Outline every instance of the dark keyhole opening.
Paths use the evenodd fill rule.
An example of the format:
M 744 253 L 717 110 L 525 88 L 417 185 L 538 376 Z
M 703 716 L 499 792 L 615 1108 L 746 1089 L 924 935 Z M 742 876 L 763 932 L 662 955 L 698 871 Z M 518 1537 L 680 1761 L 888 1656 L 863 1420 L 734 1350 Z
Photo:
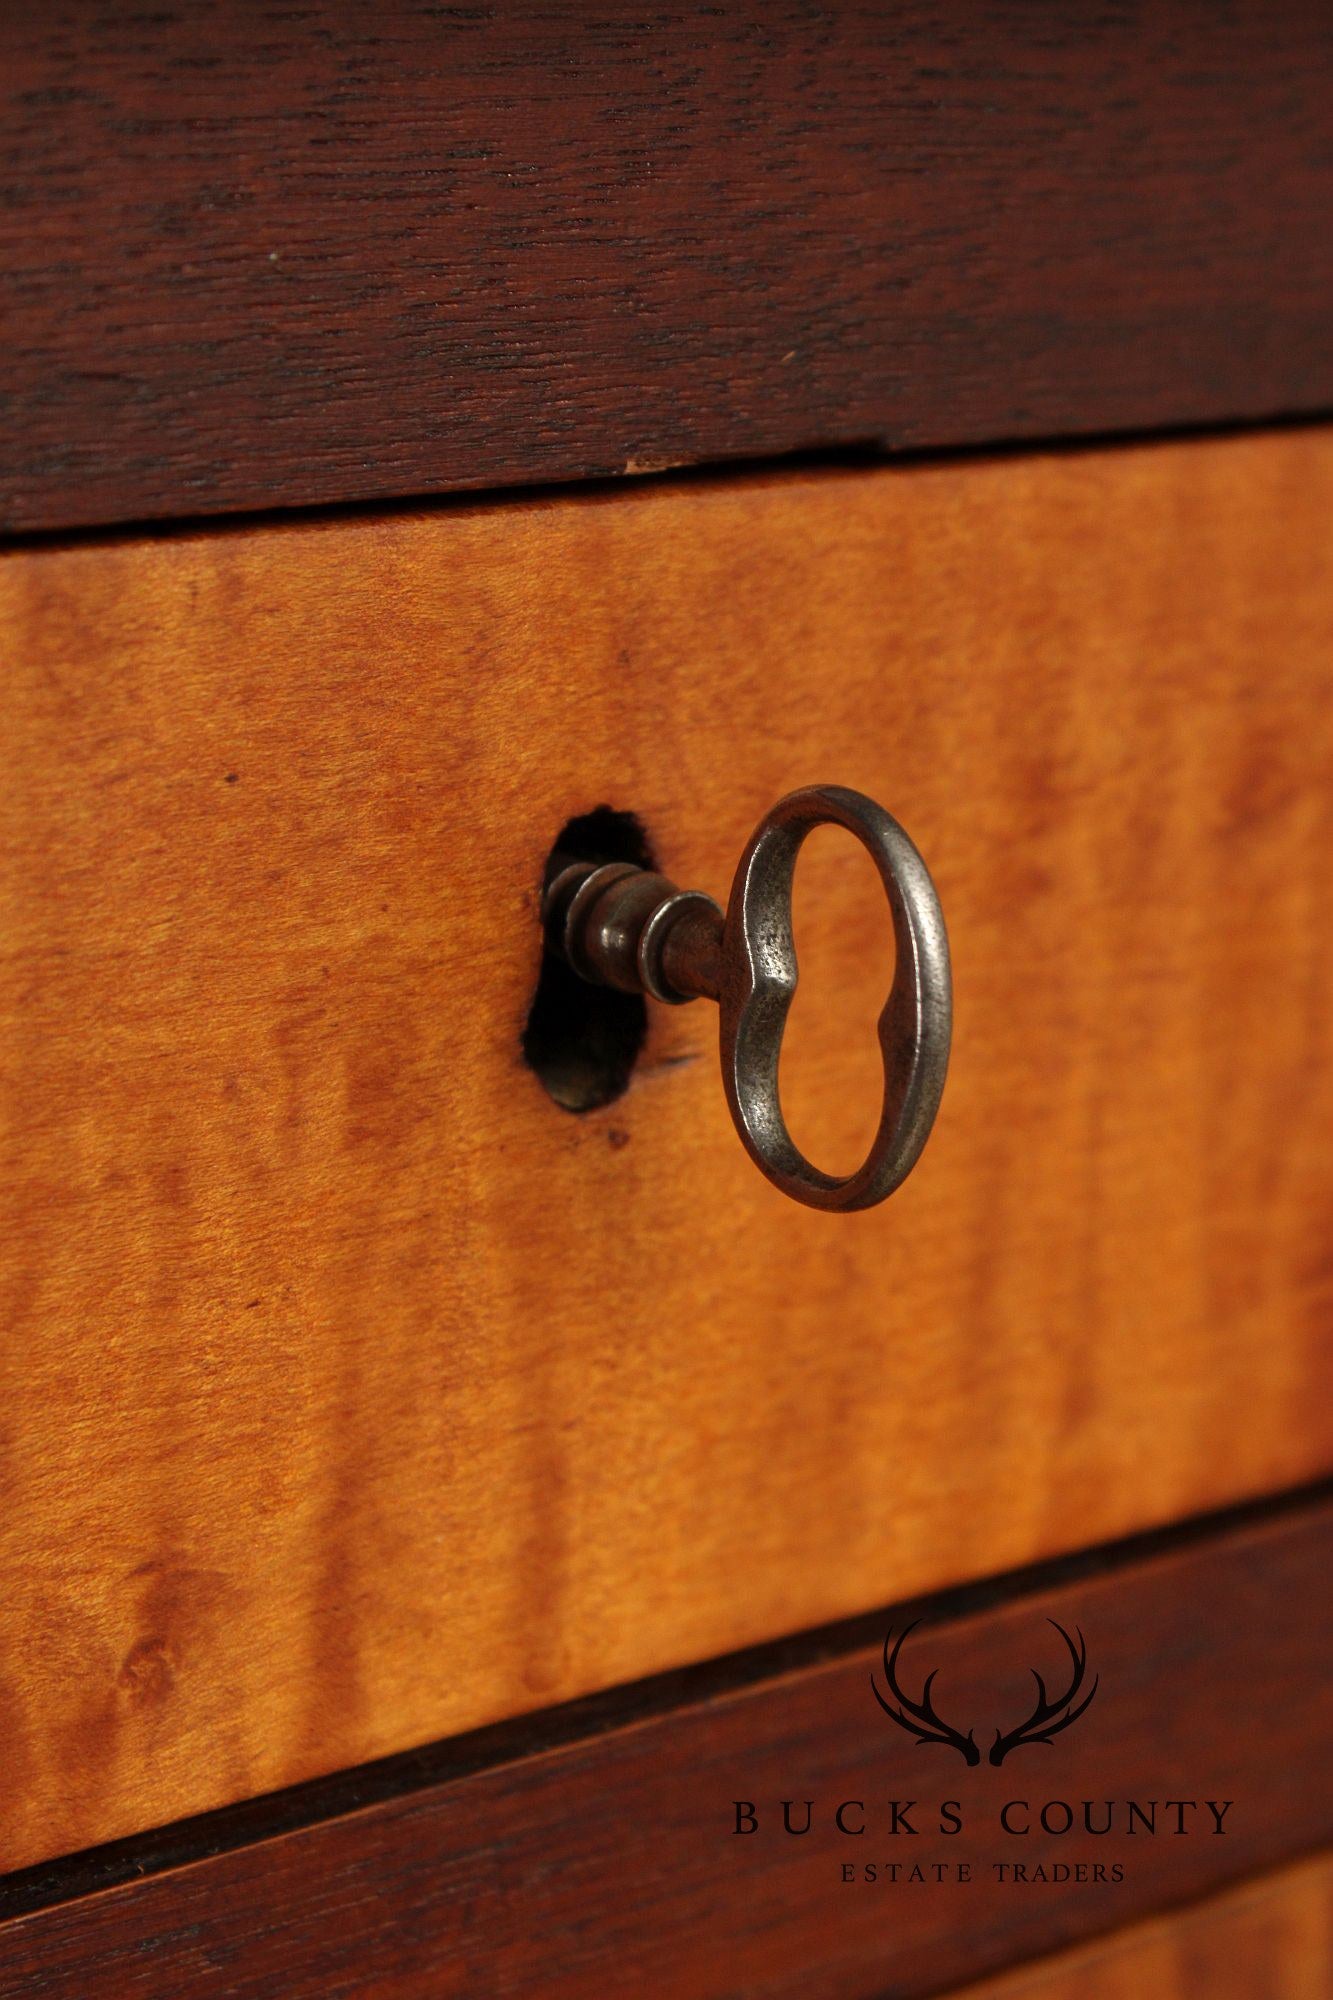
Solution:
M 646 1037 L 647 1013 L 644 997 L 584 983 L 559 959 L 544 952 L 538 982 L 522 1038 L 523 1057 L 556 1103 L 570 1112 L 585 1113 L 614 1102 L 625 1090 Z M 603 806 L 570 820 L 561 831 L 548 858 L 545 881 L 550 881 L 555 858 L 608 862 L 625 861 L 647 869 L 655 866 L 645 830 L 633 815 Z

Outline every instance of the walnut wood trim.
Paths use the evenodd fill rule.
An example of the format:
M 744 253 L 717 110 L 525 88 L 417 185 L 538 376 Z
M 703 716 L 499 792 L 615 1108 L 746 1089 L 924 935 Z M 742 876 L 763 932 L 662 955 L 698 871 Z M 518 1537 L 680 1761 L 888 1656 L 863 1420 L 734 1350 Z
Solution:
M 1021 1685 L 1049 1617 L 1083 1630 L 1101 1682 L 1096 1703 L 1057 1743 L 971 1770 L 948 1750 L 919 1747 L 881 1716 L 868 1689 L 883 1618 L 802 1642 L 817 1655 L 732 1686 L 715 1666 L 666 1713 L 629 1704 L 611 1725 L 208 1858 L 15 1919 L 0 1932 L 0 1966 L 6 1994 L 149 1997 L 371 1994 L 405 2000 L 486 1990 L 575 1994 L 754 1995 L 927 1995 L 1179 1903 L 1314 1848 L 1333 1835 L 1333 1724 L 1325 1680 L 1333 1623 L 1327 1580 L 1333 1549 L 1333 1499 L 1325 1491 L 1241 1522 L 1076 1564 L 989 1605 L 977 1594 L 921 1608 L 913 1684 L 927 1663 L 941 1666 L 936 1698 L 957 1713 L 991 1717 L 1022 1704 Z M 1115 1800 L 1118 1830 L 1097 1838 L 1041 1835 L 1001 1842 L 990 1822 L 1006 1799 Z M 973 1882 L 890 1887 L 841 1881 L 843 1860 L 888 1858 L 893 1847 L 924 1866 L 971 1861 Z M 1016 1852 L 1028 1868 L 1097 1861 L 1123 1879 L 1057 1887 L 996 1882 L 987 1864 Z M 1160 1826 L 1175 1825 L 1165 1800 L 1200 1800 L 1186 1835 L 1126 1831 L 1124 1803 L 1158 1801 Z M 863 1799 L 875 1824 L 866 1842 L 834 1835 L 827 1815 L 840 1799 Z M 815 1830 L 798 1840 L 773 1823 L 781 1798 L 816 1799 Z M 948 1838 L 923 1831 L 943 1801 L 958 1801 L 964 1831 Z M 916 1800 L 917 1837 L 887 1835 L 892 1800 Z M 734 1799 L 754 1799 L 764 1819 L 756 1835 L 731 1833 Z M 1205 1801 L 1226 1805 L 1223 1834 L 1202 1830 Z
M 1333 407 L 1330 101 L 1333 17 L 1318 4 L 1173 0 L 1131 9 L 994 0 L 987 7 L 764 0 L 645 13 L 611 4 L 457 9 L 404 0 L 375 8 L 330 0 L 287 12 L 252 0 L 210 5 L 53 0 L 0 18 L 0 252 L 6 445 L 0 522 L 32 530 L 585 477 L 820 447 L 920 448 L 1254 419 Z

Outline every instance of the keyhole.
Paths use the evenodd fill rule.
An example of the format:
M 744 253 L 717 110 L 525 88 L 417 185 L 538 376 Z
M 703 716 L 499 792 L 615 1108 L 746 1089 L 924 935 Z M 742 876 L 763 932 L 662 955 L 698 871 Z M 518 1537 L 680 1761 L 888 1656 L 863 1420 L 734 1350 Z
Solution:
M 562 961 L 543 953 L 537 985 L 522 1038 L 523 1056 L 557 1105 L 581 1115 L 611 1103 L 624 1093 L 646 1037 L 647 1013 L 644 997 L 583 982 Z M 549 878 L 553 856 L 601 862 L 624 861 L 646 869 L 655 866 L 645 830 L 633 815 L 603 806 L 567 822 L 554 842 L 546 867 Z

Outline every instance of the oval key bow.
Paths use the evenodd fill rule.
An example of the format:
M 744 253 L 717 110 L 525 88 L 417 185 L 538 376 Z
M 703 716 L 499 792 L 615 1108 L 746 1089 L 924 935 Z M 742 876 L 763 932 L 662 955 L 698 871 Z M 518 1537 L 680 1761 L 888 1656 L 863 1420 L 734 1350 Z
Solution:
M 846 787 L 805 787 L 781 799 L 757 826 L 737 867 L 725 916 L 711 896 L 678 890 L 665 876 L 624 863 L 557 863 L 542 906 L 548 943 L 584 979 L 675 1004 L 705 996 L 719 1002 L 723 1082 L 734 1122 L 749 1154 L 774 1185 L 804 1205 L 848 1211 L 875 1205 L 900 1185 L 919 1157 L 934 1121 L 944 1087 L 951 1036 L 952 998 L 948 941 L 939 900 L 924 861 L 896 819 L 867 797 Z M 881 1117 L 867 1158 L 854 1172 L 840 1177 L 819 1170 L 794 1144 L 783 1116 L 778 1083 L 782 1035 L 799 976 L 792 927 L 792 889 L 798 853 L 809 832 L 818 824 L 838 824 L 859 839 L 873 859 L 885 888 L 896 944 L 896 973 L 877 1026 L 885 1074 Z

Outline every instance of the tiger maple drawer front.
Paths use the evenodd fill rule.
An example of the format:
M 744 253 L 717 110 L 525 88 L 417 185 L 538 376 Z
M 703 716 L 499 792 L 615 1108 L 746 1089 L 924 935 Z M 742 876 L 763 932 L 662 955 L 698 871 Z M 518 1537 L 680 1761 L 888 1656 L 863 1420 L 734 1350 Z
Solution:
M 3 566 L 11 753 L 0 807 L 6 911 L 0 991 L 8 1063 L 6 1435 L 3 1866 L 17 1866 L 619 1681 L 1296 1482 L 1329 1467 L 1330 879 L 1333 437 L 1296 434 L 898 470 L 740 480 L 16 553 Z M 542 869 L 562 825 L 602 804 L 634 815 L 674 879 L 721 893 L 752 824 L 784 792 L 815 779 L 882 798 L 926 854 L 950 925 L 957 995 L 953 1064 L 938 1123 L 915 1174 L 881 1209 L 843 1217 L 797 1209 L 755 1173 L 730 1128 L 707 1008 L 657 1009 L 625 1095 L 581 1117 L 555 1105 L 520 1048 L 539 969 Z M 881 898 L 850 841 L 816 840 L 797 884 L 803 979 L 783 1081 L 797 1137 L 835 1168 L 856 1159 L 877 1097 L 872 1026 L 892 969 Z

